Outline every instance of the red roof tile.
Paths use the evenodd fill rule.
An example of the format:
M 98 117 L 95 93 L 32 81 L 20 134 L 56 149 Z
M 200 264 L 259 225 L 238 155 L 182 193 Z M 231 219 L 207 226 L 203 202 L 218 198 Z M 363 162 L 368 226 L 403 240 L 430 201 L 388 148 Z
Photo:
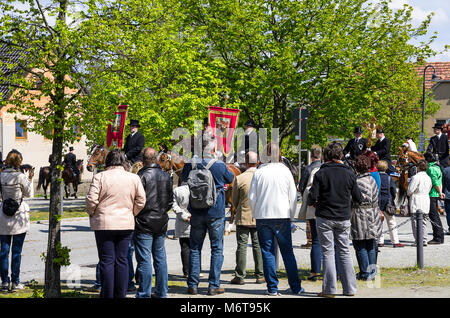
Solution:
M 432 65 L 435 69 L 439 80 L 450 80 L 450 62 L 431 62 L 429 63 L 424 64 L 426 65 L 416 67 L 418 74 L 422 79 L 423 77 L 423 72 L 425 67 L 429 65 Z M 426 72 L 425 79 L 425 85 L 426 89 L 430 89 L 432 86 L 436 84 L 436 83 L 431 81 L 433 73 L 433 68 L 429 67 Z

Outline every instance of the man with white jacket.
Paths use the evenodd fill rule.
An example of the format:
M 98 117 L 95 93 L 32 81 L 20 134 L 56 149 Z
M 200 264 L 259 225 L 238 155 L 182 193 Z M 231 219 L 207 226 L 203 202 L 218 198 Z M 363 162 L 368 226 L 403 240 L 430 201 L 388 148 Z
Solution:
M 297 206 L 297 193 L 295 183 L 291 173 L 287 167 L 281 161 L 281 154 L 277 144 L 272 143 L 267 146 L 267 154 L 270 158 L 269 163 L 264 164 L 259 167 L 254 174 L 250 187 L 248 197 L 253 216 L 256 220 L 256 227 L 259 241 L 262 253 L 264 276 L 267 284 L 267 294 L 273 296 L 279 295 L 278 290 L 278 280 L 276 272 L 275 257 L 275 237 L 278 243 L 282 256 L 286 270 L 290 287 L 290 292 L 294 294 L 301 294 L 304 290 L 301 286 L 301 281 L 298 275 L 297 265 L 292 245 L 292 241 L 291 222 L 294 218 Z

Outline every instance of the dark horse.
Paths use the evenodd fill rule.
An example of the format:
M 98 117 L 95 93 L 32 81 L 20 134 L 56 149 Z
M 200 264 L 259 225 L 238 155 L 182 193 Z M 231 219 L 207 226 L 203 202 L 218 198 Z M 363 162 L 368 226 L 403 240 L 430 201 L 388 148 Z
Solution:
M 44 198 L 47 199 L 47 193 L 46 195 L 47 188 L 50 183 L 51 179 L 50 168 L 50 166 L 44 166 L 46 167 L 41 167 L 40 169 L 37 188 L 38 191 L 41 187 L 42 185 L 44 192 Z
M 63 171 L 62 173 L 62 177 L 64 182 L 64 186 L 66 195 L 66 199 L 69 198 L 70 194 L 70 189 L 69 187 L 71 183 L 74 191 L 73 197 L 77 198 L 77 194 L 78 186 L 80 179 L 78 176 L 74 175 L 73 169 L 69 166 L 65 166 Z M 80 172 L 80 176 L 82 175 L 83 171 L 83 159 L 79 159 L 76 163 L 77 168 Z
M 110 151 L 108 148 L 102 145 L 94 145 L 91 151 L 90 157 L 89 157 L 87 165 L 87 171 L 95 173 L 100 170 L 100 171 L 104 169 L 105 161 L 107 156 Z M 142 162 L 138 161 L 133 164 L 127 160 L 124 167 L 128 171 L 133 173 L 137 173 L 142 167 Z

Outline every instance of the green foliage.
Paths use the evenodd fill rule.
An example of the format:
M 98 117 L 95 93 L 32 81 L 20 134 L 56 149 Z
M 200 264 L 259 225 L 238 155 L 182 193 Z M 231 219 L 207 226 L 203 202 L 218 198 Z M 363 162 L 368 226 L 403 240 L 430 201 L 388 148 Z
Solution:
M 30 287 L 33 291 L 31 298 L 44 298 L 44 290 L 40 288 L 39 287 L 38 283 L 36 280 L 32 279 L 30 282 Z
M 56 250 L 56 255 L 53 260 L 53 262 L 59 266 L 68 266 L 71 264 L 70 261 L 70 253 L 71 249 L 66 246 L 62 246 L 61 242 L 57 242 L 55 250 Z M 44 253 L 41 253 L 40 257 L 43 262 L 46 262 L 47 258 L 47 254 L 43 252 Z

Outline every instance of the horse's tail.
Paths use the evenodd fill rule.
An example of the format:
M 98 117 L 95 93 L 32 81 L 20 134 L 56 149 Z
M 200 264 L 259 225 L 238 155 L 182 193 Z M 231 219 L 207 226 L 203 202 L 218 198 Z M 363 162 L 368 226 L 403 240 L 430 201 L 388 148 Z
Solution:
M 45 168 L 41 167 L 39 172 L 39 176 L 38 181 L 37 190 L 41 190 L 40 189 L 44 181 L 44 169 Z

